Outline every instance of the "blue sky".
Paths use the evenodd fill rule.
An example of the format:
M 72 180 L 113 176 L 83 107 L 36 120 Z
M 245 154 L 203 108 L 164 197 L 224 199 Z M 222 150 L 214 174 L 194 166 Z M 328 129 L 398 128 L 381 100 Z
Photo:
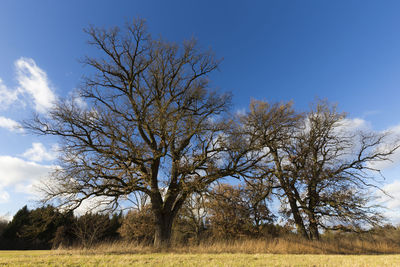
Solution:
M 293 101 L 299 110 L 306 110 L 311 102 L 317 97 L 338 103 L 340 110 L 348 112 L 350 118 L 368 128 L 377 131 L 392 129 L 400 132 L 400 29 L 400 1 L 310 1 L 111 1 L 24 1 L 2 0 L 0 6 L 0 215 L 12 215 L 35 196 L 31 188 L 53 163 L 57 140 L 29 135 L 12 128 L 20 121 L 29 117 L 33 110 L 46 114 L 48 101 L 55 97 L 66 96 L 79 84 L 81 76 L 89 70 L 79 63 L 79 59 L 95 50 L 86 44 L 87 38 L 82 29 L 92 24 L 101 27 L 121 26 L 138 16 L 147 20 L 149 31 L 155 36 L 161 35 L 166 39 L 178 42 L 193 37 L 197 38 L 204 49 L 212 48 L 218 57 L 223 58 L 219 71 L 210 76 L 214 86 L 233 93 L 234 109 L 241 110 L 247 107 L 251 98 L 273 101 Z M 383 186 L 394 195 L 400 195 L 400 168 L 396 158 L 394 163 L 384 169 L 384 173 L 387 178 Z M 392 216 L 400 211 L 400 199 L 386 199 L 392 210 L 387 213 Z

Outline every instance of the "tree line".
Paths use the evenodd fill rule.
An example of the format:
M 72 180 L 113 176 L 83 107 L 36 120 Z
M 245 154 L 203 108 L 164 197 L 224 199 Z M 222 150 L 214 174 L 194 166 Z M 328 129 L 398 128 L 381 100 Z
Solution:
M 231 95 L 211 88 L 210 75 L 217 69 L 220 62 L 211 51 L 202 51 L 194 40 L 185 41 L 182 45 L 151 37 L 143 20 L 137 19 L 122 30 L 118 28 L 106 29 L 91 27 L 86 30 L 90 38 L 89 43 L 99 50 L 101 55 L 87 56 L 83 61 L 94 71 L 85 77 L 78 91 L 79 99 L 59 99 L 47 116 L 35 115 L 23 123 L 26 130 L 39 135 L 51 135 L 59 137 L 62 148 L 57 168 L 42 186 L 45 204 L 57 203 L 57 207 L 67 210 L 74 210 L 90 199 L 100 199 L 105 209 L 116 210 L 139 194 L 145 196 L 149 215 L 143 227 L 150 222 L 154 235 L 151 239 L 156 247 L 169 246 L 174 225 L 178 224 L 184 213 L 195 213 L 197 206 L 188 209 L 187 204 L 206 195 L 221 202 L 221 207 L 235 199 L 238 206 L 225 213 L 215 213 L 213 227 L 226 227 L 216 219 L 220 216 L 236 214 L 232 221 L 237 225 L 221 229 L 220 233 L 255 233 L 273 218 L 265 204 L 268 199 L 277 198 L 281 204 L 280 213 L 295 225 L 297 232 L 306 239 L 320 239 L 320 231 L 360 229 L 378 224 L 383 219 L 373 202 L 371 190 L 379 190 L 376 181 L 380 174 L 379 161 L 388 161 L 399 146 L 399 141 L 388 132 L 380 133 L 356 129 L 345 113 L 337 111 L 336 106 L 324 101 L 316 101 L 307 112 L 296 111 L 291 103 L 273 103 L 252 100 L 248 112 L 240 113 L 232 111 Z M 219 184 L 224 179 L 235 179 L 242 184 L 240 188 Z M 200 236 L 200 228 L 193 231 Z M 201 221 L 200 214 L 194 221 Z
M 144 203 L 142 206 L 124 213 L 97 213 L 89 212 L 80 216 L 74 216 L 72 212 L 61 212 L 53 206 L 40 207 L 29 211 L 26 205 L 18 211 L 10 222 L 2 221 L 0 225 L 0 249 L 48 249 L 62 247 L 79 247 L 90 248 L 101 243 L 120 241 L 134 242 L 138 244 L 149 245 L 153 243 L 155 230 L 154 218 L 149 204 Z M 206 240 L 230 240 L 241 238 L 276 236 L 290 229 L 273 224 L 274 216 L 270 213 L 266 202 L 258 204 L 257 209 L 249 209 L 252 201 L 248 188 L 226 184 L 222 184 L 214 189 L 214 194 L 199 195 L 185 202 L 173 226 L 172 230 L 174 243 L 187 243 L 196 244 Z
M 30 210 L 25 206 L 18 211 L 10 222 L 0 221 L 0 249 L 9 250 L 72 248 L 93 248 L 103 244 L 111 244 L 117 242 L 125 242 L 145 246 L 153 245 L 155 232 L 154 217 L 149 204 L 145 204 L 127 212 L 109 213 L 100 213 L 90 212 L 75 217 L 72 212 L 61 212 L 53 206 L 40 207 Z M 220 184 L 211 191 L 197 195 L 185 202 L 172 227 L 171 242 L 175 245 L 196 245 L 254 239 L 269 241 L 281 239 L 285 240 L 302 239 L 301 233 L 297 233 L 293 220 L 281 221 L 269 209 L 270 202 L 264 199 L 260 201 L 258 194 L 252 187 L 242 185 Z M 389 224 L 374 226 L 368 229 L 360 229 L 356 228 L 324 231 L 321 236 L 325 242 L 337 242 L 334 240 L 361 240 L 372 243 L 381 242 L 398 246 L 399 242 L 400 228 Z

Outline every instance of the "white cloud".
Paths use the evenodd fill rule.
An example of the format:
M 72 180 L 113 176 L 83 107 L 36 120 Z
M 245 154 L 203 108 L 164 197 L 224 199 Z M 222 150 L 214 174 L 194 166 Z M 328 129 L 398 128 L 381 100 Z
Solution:
M 74 214 L 78 216 L 84 215 L 85 213 L 92 212 L 100 212 L 105 210 L 110 207 L 109 206 L 110 202 L 114 199 L 113 198 L 104 196 L 100 196 L 96 197 L 92 197 L 88 199 L 84 200 L 78 208 L 74 210 Z
M 0 78 L 0 109 L 7 110 L 12 103 L 19 102 L 24 106 L 26 105 L 27 96 L 31 98 L 34 105 L 35 110 L 40 113 L 46 113 L 52 106 L 56 100 L 56 96 L 45 71 L 38 67 L 33 59 L 29 58 L 20 58 L 15 62 L 16 72 L 16 78 L 18 82 L 18 87 L 14 89 L 11 89 L 6 86 Z
M 388 132 L 392 135 L 390 141 L 393 142 L 400 142 L 400 125 L 397 125 L 397 126 L 389 128 Z M 388 163 L 390 164 L 389 167 L 392 167 L 399 164 L 400 162 L 400 149 L 397 149 L 391 157 L 391 161 Z
M 46 72 L 39 68 L 36 64 L 34 60 L 29 58 L 19 58 L 15 63 L 17 74 L 17 78 L 20 88 L 19 86 L 18 90 L 23 93 L 28 93 L 33 99 L 35 106 L 35 111 L 42 113 L 46 113 L 52 106 L 56 99 L 55 95 L 48 79 Z
M 10 213 L 7 212 L 7 213 L 0 215 L 0 221 L 4 220 L 5 221 L 9 222 L 12 221 L 13 217 Z
M 0 127 L 15 132 L 23 132 L 23 129 L 22 129 L 20 124 L 17 122 L 11 119 L 1 116 L 0 117 Z
M 365 120 L 358 118 L 345 118 L 340 121 L 337 128 L 335 130 L 344 134 L 354 133 L 358 131 L 370 131 L 371 127 L 370 123 Z
M 33 143 L 31 148 L 30 148 L 21 155 L 25 158 L 36 162 L 49 161 L 53 160 L 57 158 L 58 152 L 57 154 L 58 147 L 57 145 L 53 145 L 51 149 L 52 150 L 47 150 L 45 146 L 41 143 Z
M 396 144 L 400 144 L 400 125 L 397 125 L 386 130 L 381 132 L 381 133 L 385 134 L 389 134 L 385 140 L 377 149 L 383 151 L 387 150 L 391 148 Z M 382 161 L 378 161 L 370 163 L 370 167 L 372 167 L 380 170 L 389 169 L 398 166 L 400 162 L 400 148 L 399 148 L 391 155 L 389 157 L 390 160 Z
M 88 108 L 88 104 L 87 103 L 77 90 L 74 90 L 69 93 L 69 99 L 70 97 L 69 103 L 74 105 L 83 110 L 85 110 Z
M 333 132 L 339 136 L 348 136 L 355 133 L 359 131 L 367 131 L 367 132 L 371 130 L 371 126 L 370 123 L 365 120 L 358 118 L 346 118 L 339 120 L 336 124 L 334 129 Z M 304 127 L 305 125 L 304 131 L 309 133 L 311 125 L 310 119 L 311 118 L 307 117 L 304 122 Z M 318 114 L 314 114 L 314 116 L 319 116 Z
M 39 189 L 42 184 L 43 179 L 45 179 L 46 178 L 42 178 L 37 180 L 26 182 L 28 183 L 19 183 L 14 186 L 14 191 L 18 193 L 22 193 L 27 194 L 31 196 L 30 200 L 36 200 L 40 199 L 44 197 L 43 192 L 40 190 Z
M 9 197 L 9 193 L 5 190 L 14 187 L 15 189 L 22 188 L 30 188 L 32 184 L 36 183 L 42 179 L 48 176 L 50 172 L 54 170 L 55 166 L 43 165 L 28 161 L 19 158 L 8 156 L 0 156 L 0 201 L 8 201 Z M 33 191 L 25 192 L 27 193 L 33 194 Z
M 398 180 L 397 180 L 392 183 L 388 184 L 383 187 L 383 190 L 387 192 L 391 197 L 384 195 L 384 199 L 386 203 L 387 201 L 386 207 L 390 209 L 399 209 L 400 212 L 400 181 Z
M 0 79 L 0 109 L 7 109 L 9 106 L 11 104 L 16 101 L 17 101 L 18 97 L 18 91 L 16 90 L 9 90 L 3 83 L 2 79 Z
M 374 131 L 372 126 L 370 122 L 363 119 L 357 118 L 346 118 L 341 121 L 339 126 L 336 131 L 339 135 L 342 134 L 346 135 L 351 134 L 355 134 L 359 131 L 367 133 L 375 133 L 378 135 L 383 134 L 387 134 L 386 138 L 384 138 L 381 144 L 376 147 L 377 150 L 387 151 L 389 149 L 393 148 L 396 143 L 400 144 L 400 125 L 394 126 L 382 131 Z M 382 170 L 388 169 L 399 165 L 400 161 L 400 149 L 397 149 L 393 154 L 389 156 L 389 160 L 381 160 L 370 162 L 368 162 L 367 166 L 375 169 Z M 349 149 L 355 149 L 359 148 L 360 140 L 355 138 L 354 142 L 354 146 Z
M 0 192 L 0 203 L 4 203 L 8 202 L 10 197 L 9 193 L 3 190 L 1 191 Z
M 351 118 L 347 118 L 343 120 L 342 121 L 343 125 L 349 129 L 350 131 L 354 131 L 358 130 L 363 129 L 365 130 L 370 128 L 370 124 L 366 121 L 365 120 L 360 118 L 356 118 L 350 119 Z
M 380 191 L 379 190 L 377 194 L 379 198 L 378 203 L 384 207 L 388 209 L 386 210 L 385 210 L 384 214 L 387 218 L 391 220 L 391 222 L 396 224 L 400 223 L 400 180 L 397 180 L 393 182 L 384 186 L 383 189 L 388 195 L 385 194 Z

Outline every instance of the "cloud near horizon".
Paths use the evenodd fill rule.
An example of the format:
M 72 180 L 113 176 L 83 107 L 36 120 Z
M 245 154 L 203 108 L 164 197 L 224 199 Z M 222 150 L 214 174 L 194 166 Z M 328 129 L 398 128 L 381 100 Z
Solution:
M 32 190 L 22 190 L 25 188 L 29 189 L 35 183 L 48 176 L 56 167 L 52 165 L 42 165 L 31 161 L 27 161 L 16 157 L 8 156 L 0 156 L 0 202 L 5 202 L 9 200 L 9 190 L 13 188 L 16 191 L 31 194 L 33 194 Z
M 384 214 L 387 218 L 389 218 L 392 223 L 396 224 L 400 224 L 400 180 L 396 180 L 390 184 L 386 184 L 382 189 L 389 195 L 387 195 L 380 191 L 377 192 L 379 204 L 385 207 Z
M 27 161 L 16 157 L 8 156 L 0 156 L 0 176 L 1 178 L 0 183 L 0 187 L 5 187 L 12 186 L 17 184 L 39 179 L 46 176 L 48 173 L 54 169 L 54 166 L 48 165 L 41 165 L 37 163 L 31 161 Z

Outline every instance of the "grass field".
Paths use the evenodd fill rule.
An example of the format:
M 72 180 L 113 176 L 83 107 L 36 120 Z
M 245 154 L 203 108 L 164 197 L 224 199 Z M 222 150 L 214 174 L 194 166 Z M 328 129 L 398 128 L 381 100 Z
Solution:
M 400 266 L 400 255 L 309 255 L 275 254 L 229 254 L 225 253 L 219 254 L 184 254 L 162 253 L 136 254 L 113 254 L 81 253 L 66 251 L 55 250 L 53 251 L 0 251 L 0 266 Z

